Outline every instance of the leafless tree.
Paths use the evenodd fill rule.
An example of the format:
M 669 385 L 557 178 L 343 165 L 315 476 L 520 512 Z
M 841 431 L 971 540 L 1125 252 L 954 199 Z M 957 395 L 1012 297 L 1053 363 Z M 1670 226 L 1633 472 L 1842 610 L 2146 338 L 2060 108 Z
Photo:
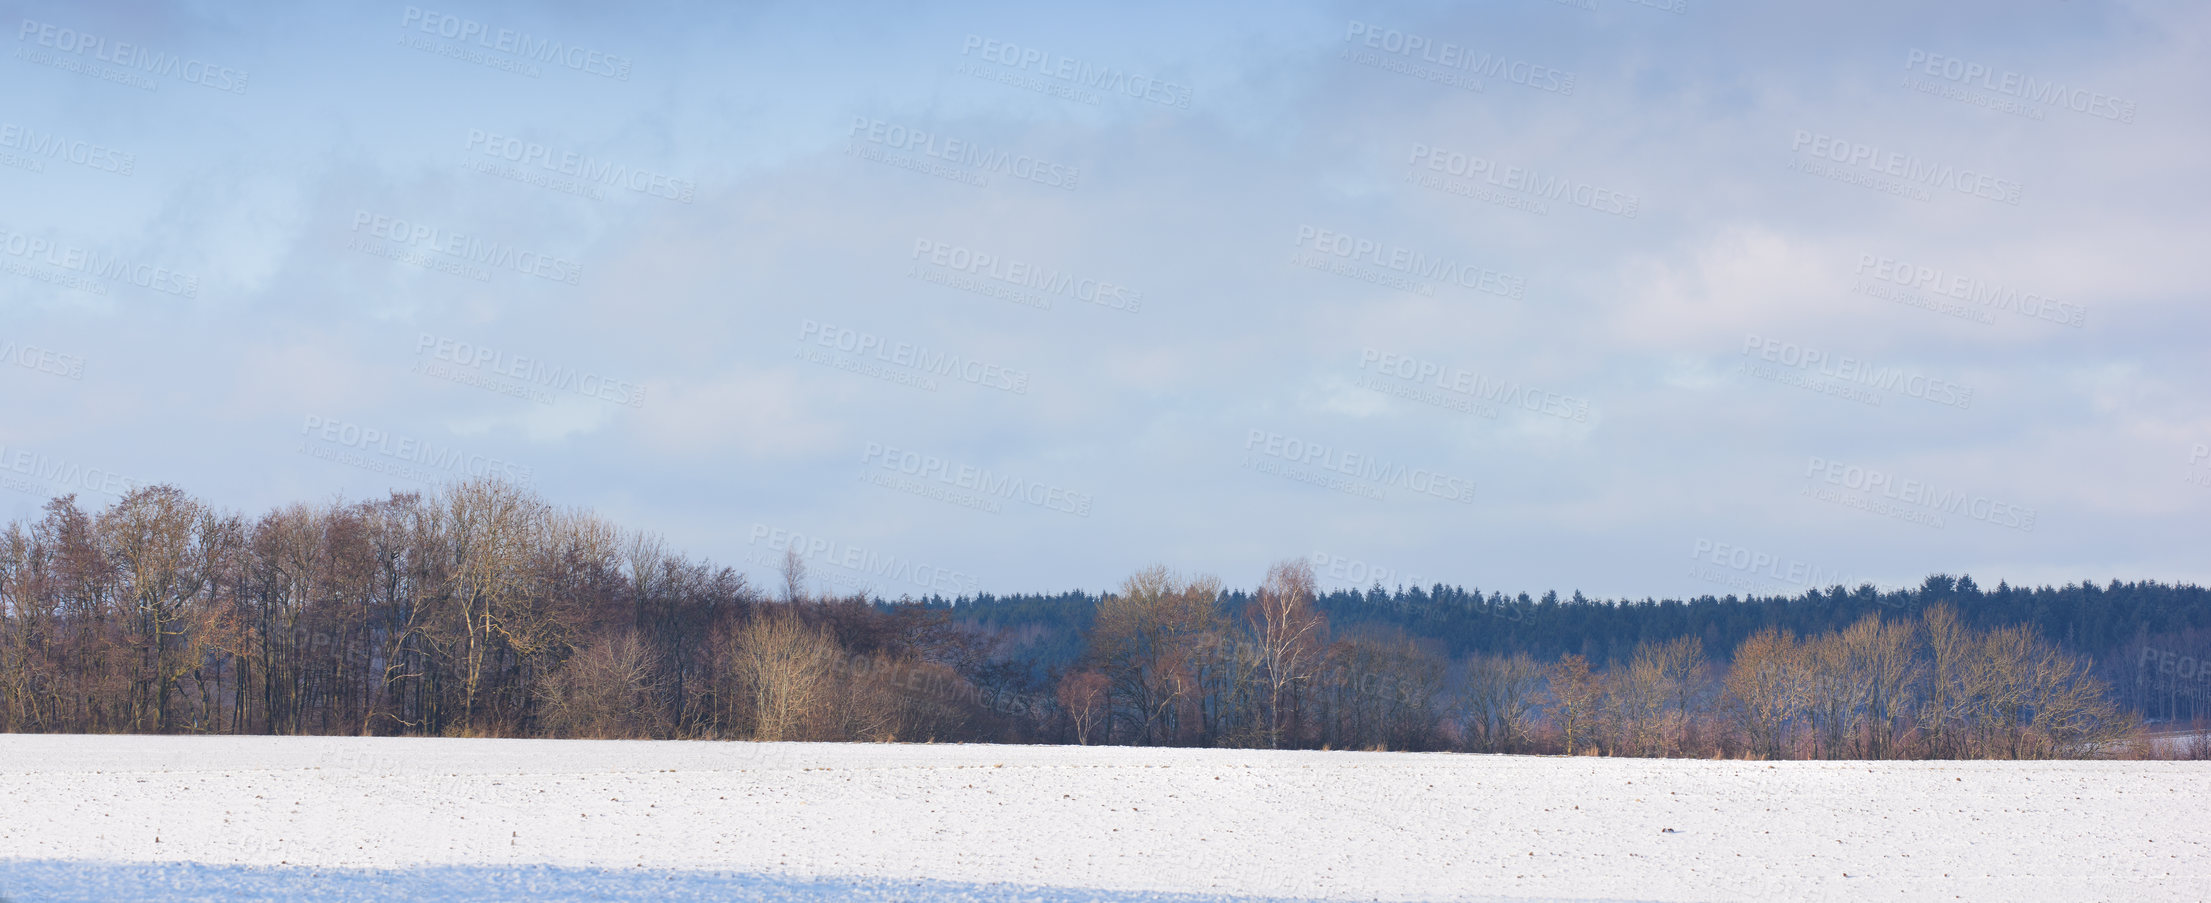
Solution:
M 1465 703 L 1463 721 L 1472 746 L 1479 752 L 1518 752 L 1530 739 L 1530 729 L 1543 671 L 1527 653 L 1515 653 L 1507 656 L 1474 655 L 1467 662 Z
M 755 740 L 771 741 L 802 739 L 811 722 L 825 705 L 840 654 L 834 642 L 819 627 L 805 623 L 793 612 L 761 613 L 738 630 L 731 660 L 741 681 L 750 692 Z
M 784 590 L 783 601 L 787 604 L 795 604 L 806 598 L 805 582 L 807 575 L 807 568 L 803 558 L 796 547 L 786 549 L 780 565 L 780 575 Z
M 1696 739 L 1693 732 L 1706 707 L 1708 681 L 1702 639 L 1685 635 L 1661 643 L 1648 644 L 1648 652 L 1639 650 L 1639 657 L 1647 654 L 1651 659 L 1666 710 L 1661 728 L 1665 755 L 1684 754 Z
M 1793 637 L 1771 626 L 1752 635 L 1738 647 L 1725 681 L 1731 713 L 1751 752 L 1769 759 L 1781 758 L 1787 751 L 1793 728 L 1803 708 L 1805 695 L 1803 650 Z
M 463 721 L 473 729 L 488 670 L 495 664 L 509 607 L 520 603 L 527 589 L 527 557 L 542 525 L 543 505 L 516 484 L 494 479 L 478 479 L 456 485 L 446 493 L 442 527 L 448 546 L 452 602 L 461 628 L 461 705 Z
M 1067 714 L 1079 745 L 1088 745 L 1107 715 L 1110 680 L 1103 674 L 1090 670 L 1075 670 L 1063 676 L 1058 686 L 1057 693 L 1061 707 Z
M 1657 646 L 1646 641 L 1637 645 L 1631 661 L 1624 667 L 1612 668 L 1604 683 L 1614 751 L 1618 754 L 1655 757 L 1665 751 L 1670 719 L 1668 710 L 1669 694 Z
M 133 490 L 99 518 L 100 530 L 117 563 L 136 626 L 136 641 L 145 664 L 138 680 L 142 694 L 143 729 L 162 731 L 170 728 L 170 701 L 179 679 L 196 667 L 198 654 L 209 640 L 208 632 L 217 628 L 213 607 L 202 595 L 209 587 L 213 566 L 238 539 L 236 523 L 219 518 L 173 486 L 154 486 Z
M 1914 689 L 1923 670 L 1915 649 L 1916 627 L 1909 622 L 1884 621 L 1877 615 L 1870 615 L 1843 631 L 1840 638 L 1852 667 L 1854 681 L 1861 685 L 1865 727 L 1863 756 L 1876 759 L 1888 758 L 1896 754 L 1903 725 L 1912 712 Z
M 1974 629 L 1940 605 L 1916 619 L 1873 618 L 1803 639 L 1769 628 L 1732 650 L 1715 708 L 1701 643 L 1691 637 L 1641 643 L 1601 674 L 1576 655 L 1545 669 L 1527 656 L 1472 656 L 1452 682 L 1434 643 L 1376 623 L 1358 623 L 1332 637 L 1306 566 L 1278 563 L 1231 621 L 1219 583 L 1147 568 L 1099 603 L 1078 659 L 1053 684 L 1014 652 L 1014 635 L 957 623 L 941 608 L 807 593 L 803 555 L 788 553 L 775 605 L 732 570 L 670 552 L 658 538 L 624 533 L 584 511 L 553 509 L 522 488 L 488 479 L 370 502 L 287 505 L 248 522 L 164 486 L 136 490 L 94 513 L 57 498 L 33 521 L 0 526 L 0 730 L 371 733 L 889 740 L 1072 738 L 1076 742 L 1429 749 L 1445 747 L 1456 718 L 1466 748 L 1503 752 L 1541 747 L 1540 698 L 1568 750 L 1633 755 L 1695 755 L 1702 735 L 1755 755 L 2041 757 L 2115 755 L 2137 723 L 2086 663 L 2022 626 Z M 2136 701 L 2174 713 L 2177 687 L 2135 683 Z
M 1829 633 L 1806 640 L 1802 648 L 1804 706 L 1810 726 L 1816 754 L 1826 759 L 1846 756 L 1861 728 L 1870 702 L 1871 685 L 1864 680 L 1864 663 L 1857 654 L 1859 649 L 1841 634 Z
M 1592 673 L 1585 657 L 1578 654 L 1567 654 L 1547 670 L 1547 688 L 1564 741 L 1567 755 L 1574 755 L 1589 745 L 1589 741 L 1598 733 L 1604 689 L 1600 678 Z
M 603 738 L 651 737 L 660 719 L 655 682 L 659 669 L 652 650 L 631 630 L 598 639 L 570 658 L 554 676 L 539 684 L 536 691 L 546 708 L 546 723 L 557 736 Z
M 1313 609 L 1316 578 L 1305 559 L 1291 559 L 1271 566 L 1249 609 L 1256 656 L 1256 676 L 1262 687 L 1267 747 L 1280 748 L 1286 723 L 1295 711 L 1300 692 L 1318 670 L 1327 641 L 1326 619 Z
M 1141 745 L 1160 745 L 1191 739 L 1201 669 L 1211 651 L 1218 650 L 1222 619 L 1218 607 L 1219 581 L 1205 576 L 1185 581 L 1161 565 L 1139 571 L 1100 604 L 1091 639 L 1090 658 L 1110 682 L 1111 718 L 1123 728 L 1118 734 Z
M 1975 666 L 1977 651 L 1973 633 L 1949 607 L 1937 605 L 1924 611 L 1921 617 L 1929 657 L 1918 721 L 1928 753 L 1934 757 L 1948 757 L 1962 754 L 1970 738 L 1963 732 L 1970 721 L 1979 679 Z

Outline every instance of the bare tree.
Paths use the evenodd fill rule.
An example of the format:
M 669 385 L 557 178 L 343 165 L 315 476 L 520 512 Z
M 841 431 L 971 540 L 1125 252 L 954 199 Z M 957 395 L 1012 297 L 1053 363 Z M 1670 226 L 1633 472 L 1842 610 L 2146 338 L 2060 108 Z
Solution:
M 2116 753 L 2123 739 L 2136 734 L 2142 722 L 2139 714 L 2122 709 L 2115 701 L 2108 684 L 2090 675 L 2090 664 L 2042 643 L 2030 677 L 2034 688 L 2028 697 L 2033 726 L 2042 744 L 2032 752 L 2043 757 L 2106 756 Z M 2204 735 L 2200 732 L 2190 740 L 2194 747 L 2192 758 L 2205 758 Z
M 496 665 L 508 609 L 525 598 L 528 555 L 542 525 L 544 505 L 520 487 L 502 480 L 484 477 L 459 484 L 447 491 L 443 513 L 449 547 L 451 594 L 462 630 L 461 699 L 463 721 L 473 730 L 488 669 Z
M 1850 743 L 1860 732 L 1870 699 L 1871 685 L 1864 680 L 1864 664 L 1858 656 L 1859 647 L 1840 634 L 1828 633 L 1806 640 L 1802 648 L 1804 701 L 1817 754 L 1826 758 L 1840 758 L 1848 753 Z
M 754 724 L 753 739 L 765 741 L 799 739 L 826 704 L 841 653 L 833 640 L 817 626 L 804 623 L 794 612 L 761 613 L 737 630 L 732 659 L 739 679 L 750 692 Z
M 631 630 L 598 639 L 567 661 L 553 677 L 539 684 L 536 690 L 546 708 L 546 723 L 556 735 L 601 738 L 628 738 L 654 735 L 653 728 L 660 720 L 654 683 L 659 670 L 653 651 Z
M 2011 758 L 2041 758 L 2059 755 L 2091 755 L 2105 751 L 2137 726 L 2137 719 L 2121 713 L 2103 682 L 2089 675 L 2089 665 L 2047 644 L 2029 627 L 2020 625 L 1989 630 L 1981 636 L 1980 652 L 1972 666 L 1977 697 L 1972 708 L 1983 755 Z
M 0 732 L 25 732 L 58 728 L 58 646 L 62 627 L 60 601 L 50 560 L 51 551 L 35 530 L 25 530 L 21 524 L 10 524 L 0 539 Z
M 1708 740 L 1753 755 L 2043 757 L 2113 755 L 2136 722 L 2088 666 L 2023 625 L 1975 630 L 1940 605 L 1914 620 L 1872 618 L 1802 639 L 1768 628 L 1736 648 L 1717 697 L 1697 638 L 1640 643 L 1600 675 L 1577 655 L 1544 670 L 1525 655 L 1469 657 L 1459 680 L 1448 680 L 1436 646 L 1376 619 L 1330 636 L 1309 570 L 1299 561 L 1275 565 L 1231 623 L 1218 582 L 1147 568 L 1081 617 L 1019 632 L 955 618 L 939 605 L 893 605 L 807 592 L 801 549 L 785 554 L 778 606 L 735 574 L 495 480 L 474 480 L 425 496 L 407 493 L 368 503 L 283 506 L 249 523 L 164 486 L 137 490 L 96 513 L 55 498 L 35 521 L 0 526 L 0 730 L 42 730 L 728 737 L 894 740 L 975 739 L 1415 749 L 1442 747 L 1456 718 L 1467 748 L 1503 752 L 1531 747 L 1542 683 L 1567 750 L 1674 756 L 1698 749 L 1715 698 L 1734 728 Z M 2146 673 L 2130 685 L 2135 703 L 2178 715 L 2178 681 L 2149 686 Z M 2130 650 L 2152 655 L 2149 633 Z M 1087 643 L 1071 664 L 1062 650 Z
M 1103 674 L 1090 670 L 1076 670 L 1064 675 L 1059 683 L 1057 693 L 1061 707 L 1067 714 L 1079 745 L 1088 745 L 1107 714 L 1110 680 Z
M 1966 733 L 1976 692 L 1974 666 L 1976 651 L 1973 633 L 1948 606 L 1936 605 L 1924 611 L 1921 615 L 1929 658 L 1922 703 L 1918 718 L 1928 753 L 1935 758 L 1961 755 L 1966 747 Z
M 1218 608 L 1219 582 L 1207 576 L 1185 581 L 1160 565 L 1140 571 L 1126 580 L 1119 593 L 1108 596 L 1100 605 L 1091 636 L 1090 658 L 1110 682 L 1111 718 L 1126 728 L 1120 734 L 1141 745 L 1166 744 L 1189 738 L 1194 717 L 1187 717 L 1196 704 L 1200 669 L 1208 652 L 1218 650 L 1221 619 Z
M 581 644 L 636 645 L 637 662 L 658 668 L 658 655 L 619 606 L 629 580 L 622 574 L 621 534 L 613 525 L 584 510 L 540 508 L 524 562 L 524 591 L 493 615 L 489 626 L 506 655 L 505 696 L 508 708 L 518 710 L 534 693 L 533 683 L 558 670 L 559 659 Z M 649 734 L 657 731 L 658 701 L 638 710 L 639 731 Z M 587 627 L 595 619 L 606 625 L 596 632 Z M 647 683 L 657 690 L 657 675 Z
M 1547 670 L 1548 690 L 1564 741 L 1567 755 L 1573 755 L 1587 746 L 1598 731 L 1604 689 L 1600 679 L 1592 674 L 1586 659 L 1578 654 L 1567 654 Z
M 1910 622 L 1885 622 L 1877 615 L 1869 615 L 1843 632 L 1841 639 L 1853 668 L 1854 680 L 1862 687 L 1865 730 L 1863 753 L 1867 758 L 1888 758 L 1895 754 L 1904 720 L 1910 716 L 1914 689 L 1922 670 L 1914 645 L 1916 629 Z
M 1790 635 L 1770 626 L 1748 637 L 1737 649 L 1725 681 L 1733 718 L 1752 752 L 1766 758 L 1780 758 L 1786 750 L 1793 725 L 1804 704 L 1803 650 Z
M 1614 667 L 1605 680 L 1616 753 L 1640 756 L 1659 756 L 1666 751 L 1672 725 L 1668 706 L 1670 696 L 1664 658 L 1659 645 L 1646 641 L 1638 644 L 1627 667 Z
M 807 575 L 807 569 L 803 558 L 796 547 L 786 549 L 780 565 L 780 575 L 784 590 L 783 601 L 787 604 L 794 604 L 806 598 L 805 582 Z
M 1316 580 L 1309 564 L 1303 559 L 1290 559 L 1271 566 L 1248 612 L 1255 641 L 1257 677 L 1264 687 L 1264 712 L 1267 747 L 1280 748 L 1288 711 L 1294 711 L 1300 690 L 1317 672 L 1326 643 L 1326 620 L 1313 609 Z
M 1474 655 L 1467 661 L 1463 721 L 1473 748 L 1481 752 L 1511 752 L 1520 750 L 1530 739 L 1531 715 L 1536 705 L 1536 695 L 1544 673 L 1527 653 L 1515 653 L 1508 656 Z
M 237 539 L 236 524 L 218 518 L 173 486 L 154 486 L 133 490 L 99 518 L 100 531 L 116 560 L 133 614 L 144 666 L 139 679 L 143 709 L 150 719 L 140 727 L 161 732 L 170 727 L 170 702 L 178 680 L 198 665 L 197 656 L 210 639 L 207 632 L 215 627 L 213 606 L 201 595 L 209 586 L 213 566 Z
M 1691 636 L 1683 636 L 1650 646 L 1649 652 L 1666 709 L 1661 728 L 1664 752 L 1669 755 L 1683 754 L 1695 740 L 1693 732 L 1705 707 L 1708 681 L 1702 639 Z
M 1679 637 L 1662 642 L 1644 641 L 1637 644 L 1627 665 L 1613 669 L 1605 681 L 1616 751 L 1629 755 L 1660 756 L 1680 754 L 1688 741 L 1690 728 L 1701 707 L 1703 696 L 1703 661 L 1701 640 L 1694 637 Z

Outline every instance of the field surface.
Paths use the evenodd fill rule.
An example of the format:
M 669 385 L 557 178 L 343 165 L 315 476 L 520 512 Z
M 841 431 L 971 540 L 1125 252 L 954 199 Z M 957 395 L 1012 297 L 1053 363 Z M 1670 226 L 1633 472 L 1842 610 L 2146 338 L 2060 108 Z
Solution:
M 1285 898 L 1384 900 L 2211 900 L 2211 769 L 2198 762 L 1749 762 L 1115 748 L 313 738 L 0 736 L 0 897 L 9 900 L 529 900 L 1167 900 Z

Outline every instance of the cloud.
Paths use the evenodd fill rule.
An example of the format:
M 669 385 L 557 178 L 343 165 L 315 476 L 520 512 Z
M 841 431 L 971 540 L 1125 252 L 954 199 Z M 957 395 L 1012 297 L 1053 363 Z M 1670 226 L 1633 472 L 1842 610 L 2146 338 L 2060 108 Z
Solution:
M 1485 588 L 1662 595 L 1708 589 L 1677 566 L 1686 535 L 1747 538 L 1884 580 L 1971 565 L 1986 584 L 2008 575 L 2211 579 L 2185 526 L 2211 508 L 2185 457 L 2211 434 L 2203 354 L 2207 186 L 2195 161 L 2206 132 L 2206 12 L 2162 4 L 2071 4 L 2033 16 L 1966 8 L 1532 5 L 1508 9 L 1291 4 L 1052 11 L 983 4 L 933 10 L 785 5 L 614 16 L 581 9 L 476 15 L 631 61 L 624 79 L 402 29 L 399 11 L 171 11 L 148 21 L 36 2 L 24 14 L 251 71 L 243 94 L 166 78 L 153 91 L 11 56 L 22 103 L 0 121 L 136 153 L 129 177 L 62 162 L 0 167 L 0 337 L 82 356 L 84 379 L 0 367 L 0 443 L 154 474 L 237 507 L 381 489 L 376 474 L 297 454 L 300 418 L 321 415 L 527 463 L 557 502 L 601 506 L 701 554 L 741 561 L 755 521 L 865 540 L 882 554 L 957 563 L 991 592 L 1105 586 L 1150 559 L 1235 575 L 1314 549 Z M 1802 495 L 1807 459 L 1858 461 L 2041 511 L 2031 533 L 1964 519 L 1933 531 Z M 1084 518 L 1018 504 L 990 514 L 858 480 L 867 444 L 895 444 L 1093 494 Z M 1351 473 L 1353 491 L 1243 465 L 1253 428 L 1476 483 L 1469 505 Z M 1931 92 L 1904 81 L 1912 52 L 1948 54 L 2138 105 L 2126 124 L 1938 76 Z M 1799 129 L 1948 170 L 1939 191 L 1860 162 L 1807 173 Z M 193 298 L 29 252 L 31 238 L 199 276 Z M 1750 335 L 1854 362 L 1745 375 Z M 1450 60 L 1365 43 L 1353 23 L 1454 46 Z M 2017 205 L 1954 189 L 1963 170 L 2020 183 Z M 1036 50 L 1010 64 L 977 56 L 970 35 Z M 1908 389 L 1931 381 L 1973 390 L 1969 404 L 1933 403 Z M 590 385 L 641 388 L 639 405 L 595 397 Z M 537 151 L 485 154 L 494 133 Z

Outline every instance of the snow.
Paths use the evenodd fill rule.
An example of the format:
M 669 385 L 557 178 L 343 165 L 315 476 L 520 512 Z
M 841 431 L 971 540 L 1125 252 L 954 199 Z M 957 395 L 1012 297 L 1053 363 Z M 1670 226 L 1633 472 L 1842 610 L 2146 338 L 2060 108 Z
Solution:
M 493 867 L 442 866 L 403 870 L 316 869 L 280 867 L 137 864 L 130 865 L 35 862 L 6 864 L 25 899 L 52 903 L 113 903 L 118 900 L 294 903 L 304 900 L 379 903 L 395 900 L 500 902 L 561 900 L 688 901 L 703 903 L 810 901 L 898 901 L 1082 903 L 1099 900 L 1187 903 L 1252 899 L 1223 897 L 886 879 L 816 879 L 703 872 L 564 868 L 547 866 Z
M 1746 762 L 1367 753 L 945 745 L 0 735 L 0 894 L 19 903 L 51 899 L 691 899 L 1110 900 L 1223 898 L 1772 900 L 1777 899 L 2211 899 L 2211 767 L 2183 762 Z

